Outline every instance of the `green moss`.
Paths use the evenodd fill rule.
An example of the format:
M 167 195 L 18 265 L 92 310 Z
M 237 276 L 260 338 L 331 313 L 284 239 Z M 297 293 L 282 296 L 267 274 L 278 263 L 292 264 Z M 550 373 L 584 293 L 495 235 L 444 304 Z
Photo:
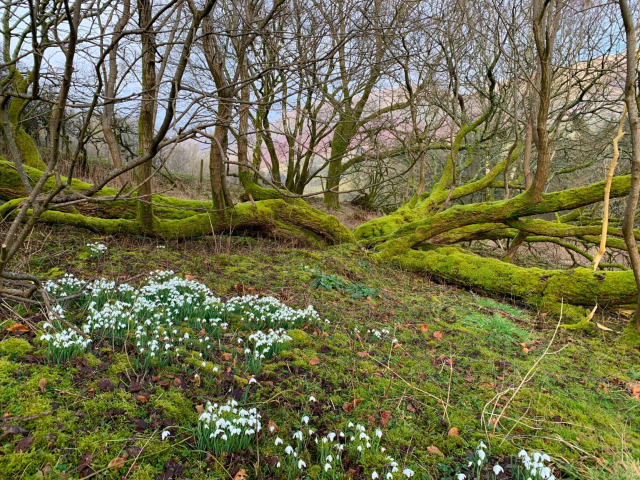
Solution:
M 0 355 L 8 356 L 10 358 L 20 358 L 24 356 L 28 353 L 33 350 L 33 346 L 27 341 L 23 339 L 13 337 L 0 341 Z

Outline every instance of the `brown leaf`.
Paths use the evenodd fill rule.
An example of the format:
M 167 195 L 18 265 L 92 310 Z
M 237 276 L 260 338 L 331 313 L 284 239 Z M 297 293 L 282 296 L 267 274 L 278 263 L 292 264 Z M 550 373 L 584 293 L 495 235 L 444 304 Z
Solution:
M 433 333 L 433 337 L 437 339 L 437 340 L 441 340 L 443 337 L 443 336 L 442 332 L 438 331 L 437 331 Z
M 433 445 L 427 447 L 427 450 L 431 453 L 444 457 L 444 455 L 440 450 L 439 448 Z
M 15 452 L 17 453 L 26 452 L 32 446 L 33 442 L 33 437 L 31 436 L 26 436 L 28 437 L 23 437 L 18 443 L 15 448 Z
M 185 279 L 191 281 L 195 279 L 196 277 L 193 275 L 189 274 L 185 274 Z
M 7 328 L 7 331 L 11 333 L 27 333 L 31 330 L 26 326 L 20 323 L 16 323 Z
M 249 477 L 244 469 L 241 469 L 234 475 L 233 480 L 245 480 Z
M 475 378 L 471 376 L 466 376 L 468 377 L 464 377 L 465 381 L 469 383 L 470 383 L 474 382 Z
M 482 382 L 478 384 L 480 385 L 479 386 L 487 387 L 490 388 L 494 388 L 495 386 L 495 384 L 490 382 Z
M 204 412 L 204 408 L 203 405 L 196 405 L 196 411 L 200 414 L 202 414 Z
M 113 382 L 108 378 L 104 378 L 100 380 L 99 380 L 97 384 L 101 391 L 108 392 L 109 392 L 115 389 Z
M 349 402 L 344 402 L 346 403 L 343 403 L 342 407 L 345 412 L 351 412 L 354 408 L 354 407 L 353 403 Z
M 629 394 L 636 400 L 640 400 L 640 383 L 632 382 L 627 382 L 626 385 L 626 389 Z
M 309 360 L 309 365 L 310 365 L 314 366 L 319 364 L 320 362 L 319 358 L 318 357 L 314 357 Z
M 177 377 L 175 377 L 173 383 L 175 387 L 180 387 L 182 383 L 181 379 Z
M 113 470 L 117 470 L 121 468 L 125 465 L 125 459 L 121 457 L 115 457 L 109 462 L 108 467 L 109 469 Z
M 233 356 L 232 354 L 227 352 L 223 352 L 222 355 L 223 359 L 227 361 L 228 361 L 232 360 Z
M 459 434 L 459 432 L 457 428 L 455 427 L 453 427 L 449 430 L 448 435 L 451 436 L 458 436 Z
M 365 351 L 361 352 L 357 352 L 357 355 L 360 357 L 367 357 L 369 356 L 368 352 L 364 352 Z
M 137 399 L 140 403 L 145 404 L 149 401 L 148 400 L 145 396 L 141 395 L 139 395 L 138 394 Z
M 423 332 L 428 332 L 429 328 L 426 324 L 420 324 L 420 330 Z
M 490 418 L 488 422 L 491 425 L 497 425 L 498 423 L 498 418 Z
M 274 433 L 278 431 L 278 427 L 276 423 L 271 419 L 270 419 L 268 423 L 268 430 L 270 433 Z
M 523 354 L 527 354 L 529 353 L 529 349 L 525 347 L 523 349 L 522 347 L 522 352 Z
M 41 378 L 38 383 L 39 388 L 42 393 L 44 393 L 46 388 L 47 380 L 46 378 Z
M 417 408 L 411 403 L 407 403 L 407 410 L 410 412 L 415 413 L 417 412 Z
M 391 411 L 387 410 L 384 410 L 380 412 L 380 422 L 382 426 L 386 426 L 390 420 L 392 415 Z

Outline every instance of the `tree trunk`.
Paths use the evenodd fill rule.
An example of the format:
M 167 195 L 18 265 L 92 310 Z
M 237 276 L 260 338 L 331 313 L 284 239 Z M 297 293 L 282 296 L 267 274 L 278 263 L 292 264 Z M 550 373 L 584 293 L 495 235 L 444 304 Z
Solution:
M 149 149 L 153 141 L 156 95 L 155 34 L 151 25 L 152 15 L 152 0 L 138 0 L 139 18 L 139 24 L 143 31 L 141 35 L 142 54 L 142 93 L 139 123 L 139 153 L 142 154 Z M 138 220 L 144 232 L 149 232 L 153 230 L 153 209 L 151 204 L 152 184 L 152 158 L 138 167 L 138 197 L 145 197 L 138 204 Z

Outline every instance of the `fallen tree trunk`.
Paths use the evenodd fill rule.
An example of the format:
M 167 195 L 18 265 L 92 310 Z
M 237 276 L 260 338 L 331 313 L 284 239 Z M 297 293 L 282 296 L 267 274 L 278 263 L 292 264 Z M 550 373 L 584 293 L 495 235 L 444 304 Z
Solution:
M 612 272 L 594 272 L 587 268 L 579 268 L 568 270 L 544 270 L 536 268 L 523 268 L 497 259 L 481 257 L 455 247 L 441 247 L 426 251 L 411 250 L 393 259 L 401 268 L 418 273 L 427 274 L 446 282 L 480 290 L 490 295 L 507 296 L 515 298 L 533 308 L 546 313 L 558 316 L 562 305 L 564 321 L 585 327 L 588 311 L 597 304 L 604 308 L 617 307 L 632 304 L 635 300 L 637 292 L 632 271 Z
M 254 231 L 271 237 L 286 238 L 329 244 L 351 243 L 355 241 L 353 234 L 334 217 L 313 208 L 301 200 L 274 199 L 239 204 L 223 211 L 213 211 L 211 202 L 179 199 L 160 195 L 152 195 L 151 202 L 155 206 L 152 231 L 143 230 L 136 217 L 137 209 L 135 197 L 125 200 L 106 200 L 118 196 L 117 189 L 105 187 L 95 197 L 69 207 L 64 207 L 64 211 L 50 210 L 42 214 L 40 221 L 51 224 L 66 224 L 108 234 L 115 233 L 144 234 L 166 239 L 191 238 L 232 231 Z M 16 198 L 17 194 L 23 197 L 26 193 L 20 185 L 20 179 L 12 164 L 6 161 L 0 161 L 0 199 L 10 200 L 0 207 L 0 218 L 7 218 L 22 203 L 22 198 Z M 26 171 L 33 182 L 37 181 L 42 175 L 41 171 L 26 167 Z M 71 187 L 74 191 L 86 190 L 90 185 L 73 179 Z M 55 187 L 55 181 L 52 177 L 47 182 L 44 191 L 49 191 Z

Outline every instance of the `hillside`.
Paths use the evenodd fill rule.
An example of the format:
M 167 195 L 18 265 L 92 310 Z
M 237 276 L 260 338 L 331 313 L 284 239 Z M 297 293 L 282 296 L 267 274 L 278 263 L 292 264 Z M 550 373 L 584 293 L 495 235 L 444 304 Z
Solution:
M 288 338 L 274 356 L 256 363 L 241 350 L 260 323 L 259 316 L 233 313 L 200 329 L 175 311 L 176 355 L 152 357 L 140 350 L 130 328 L 93 330 L 91 344 L 68 359 L 57 359 L 40 339 L 46 319 L 39 310 L 1 303 L 0 369 L 2 424 L 0 468 L 4 478 L 250 479 L 319 478 L 405 478 L 424 479 L 495 478 L 492 468 L 497 463 L 504 468 L 497 479 L 520 479 L 518 451 L 547 453 L 556 478 L 611 479 L 638 478 L 637 454 L 640 450 L 640 351 L 623 331 L 629 320 L 597 319 L 601 328 L 592 333 L 556 330 L 556 319 L 524 310 L 505 297 L 500 303 L 469 291 L 442 285 L 389 264 L 376 264 L 355 245 L 311 250 L 273 241 L 236 237 L 166 242 L 124 235 L 103 237 L 65 226 L 42 227 L 36 231 L 19 261 L 23 270 L 59 282 L 65 273 L 87 281 L 103 278 L 130 286 L 134 296 L 153 270 L 175 271 L 180 292 L 200 291 L 226 305 L 246 301 L 230 298 L 249 295 L 274 296 L 281 304 L 271 303 L 268 316 L 312 306 L 318 314 L 299 313 L 285 321 Z M 231 400 L 260 414 L 261 430 L 246 436 L 247 443 L 231 453 L 202 432 L 207 403 L 222 405 Z M 65 320 L 80 327 L 97 309 L 89 300 L 110 306 L 121 289 L 106 285 L 101 298 L 94 284 L 94 292 L 63 303 Z M 156 322 L 177 302 L 170 290 L 153 317 L 151 307 L 132 316 Z M 196 357 L 203 339 L 210 341 L 203 358 Z M 481 473 L 467 467 L 470 460 L 483 462 Z M 103 243 L 107 251 L 94 253 L 88 244 Z M 116 318 L 115 307 L 100 318 L 107 322 Z M 155 274 L 158 283 L 169 282 L 170 274 Z M 476 449 L 483 441 L 486 460 Z M 194 300 L 193 313 L 205 305 Z M 288 444 L 299 456 L 287 455 Z

